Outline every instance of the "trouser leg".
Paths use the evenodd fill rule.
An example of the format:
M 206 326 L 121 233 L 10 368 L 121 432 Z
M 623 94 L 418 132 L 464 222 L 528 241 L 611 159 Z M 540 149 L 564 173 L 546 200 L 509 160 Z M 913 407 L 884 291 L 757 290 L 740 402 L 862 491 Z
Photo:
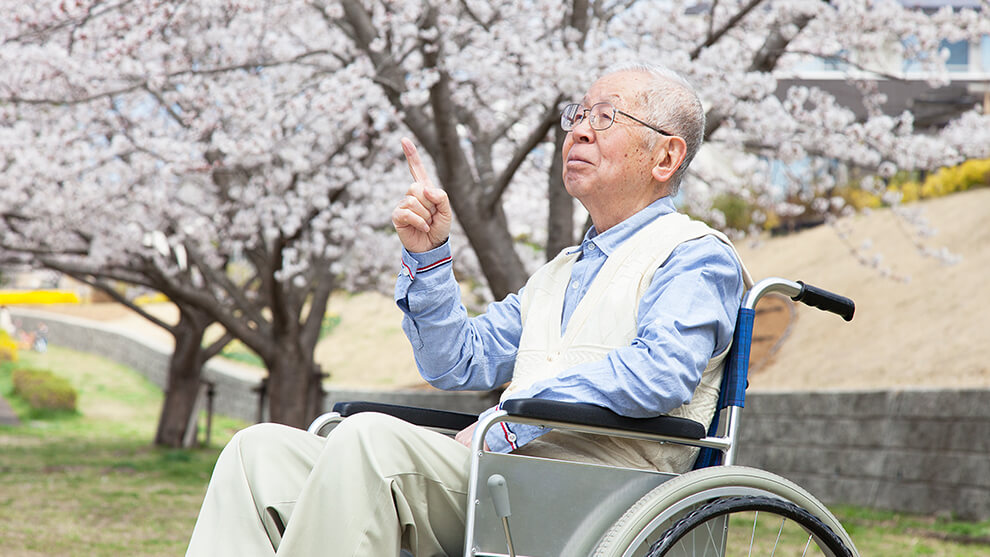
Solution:
M 462 550 L 470 449 L 448 437 L 381 414 L 358 414 L 344 421 L 331 433 L 293 510 L 278 552 L 279 556 L 378 557 L 398 555 L 400 546 L 410 549 L 417 557 L 460 555 Z
M 297 429 L 262 423 L 239 432 L 222 452 L 216 466 L 188 549 L 187 556 L 247 556 L 298 555 L 382 557 L 398 554 L 399 546 L 410 548 L 417 557 L 461 554 L 462 548 L 470 450 L 450 438 L 381 414 L 359 414 L 338 424 L 326 440 Z M 287 526 L 283 537 L 279 535 L 279 522 Z
M 222 451 L 215 467 L 187 552 L 187 556 L 244 557 L 273 557 L 279 542 L 278 516 L 268 510 L 269 506 L 276 508 L 292 504 L 297 498 L 325 444 L 324 439 L 301 430 L 275 424 L 259 424 L 238 432 Z

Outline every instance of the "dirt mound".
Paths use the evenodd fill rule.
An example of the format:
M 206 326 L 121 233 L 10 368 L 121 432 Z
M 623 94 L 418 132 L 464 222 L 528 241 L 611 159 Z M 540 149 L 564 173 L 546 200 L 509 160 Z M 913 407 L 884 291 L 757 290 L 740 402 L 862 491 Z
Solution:
M 989 303 L 982 293 L 990 276 L 990 229 L 984 221 L 990 212 L 990 190 L 976 190 L 918 204 L 922 214 L 937 234 L 924 239 L 912 234 L 910 225 L 887 209 L 841 221 L 844 239 L 833 226 L 824 226 L 787 237 L 769 239 L 758 247 L 740 245 L 739 250 L 754 277 L 778 276 L 807 282 L 852 298 L 858 304 L 854 320 L 848 324 L 835 316 L 799 304 L 788 336 L 768 363 L 751 375 L 751 387 L 760 390 L 846 389 L 876 389 L 921 387 L 990 388 L 990 336 L 983 324 Z M 909 280 L 884 277 L 876 268 L 863 264 L 851 254 L 850 247 L 875 254 L 891 275 Z M 944 247 L 960 258 L 956 264 L 946 264 L 924 254 L 922 248 L 935 253 Z

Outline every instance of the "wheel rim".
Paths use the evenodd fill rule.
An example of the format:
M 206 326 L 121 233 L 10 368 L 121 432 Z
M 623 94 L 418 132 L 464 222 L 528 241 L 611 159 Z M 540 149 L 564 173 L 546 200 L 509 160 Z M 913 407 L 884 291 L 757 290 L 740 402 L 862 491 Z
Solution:
M 747 496 L 718 499 L 697 509 L 676 522 L 649 550 L 648 557 L 721 557 L 726 555 L 754 557 L 760 556 L 847 557 L 852 555 L 851 551 L 831 529 L 816 516 L 792 503 L 776 497 Z
M 622 557 L 642 557 L 648 553 L 649 547 L 656 543 L 660 538 L 675 522 L 686 514 L 707 503 L 714 499 L 737 496 L 768 496 L 772 494 L 761 489 L 741 486 L 728 486 L 720 488 L 716 488 L 690 495 L 682 499 L 682 503 L 660 513 L 642 529 L 629 546 Z

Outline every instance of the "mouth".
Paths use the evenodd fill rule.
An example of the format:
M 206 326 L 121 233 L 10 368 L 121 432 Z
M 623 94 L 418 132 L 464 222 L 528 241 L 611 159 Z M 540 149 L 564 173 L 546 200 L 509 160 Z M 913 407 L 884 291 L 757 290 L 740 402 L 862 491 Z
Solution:
M 579 156 L 573 155 L 569 155 L 566 161 L 568 165 L 575 164 L 591 164 L 591 162 Z

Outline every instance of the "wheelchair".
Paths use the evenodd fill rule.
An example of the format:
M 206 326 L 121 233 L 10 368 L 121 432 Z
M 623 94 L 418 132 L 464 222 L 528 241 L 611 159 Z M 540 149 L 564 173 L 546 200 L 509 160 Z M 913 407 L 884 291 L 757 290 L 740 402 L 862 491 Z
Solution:
M 569 557 L 574 556 L 623 557 L 763 555 L 823 555 L 832 557 L 859 556 L 852 540 L 832 513 L 810 493 L 787 479 L 762 470 L 735 465 L 740 414 L 744 403 L 756 302 L 769 293 L 777 293 L 851 320 L 855 309 L 852 300 L 804 283 L 769 277 L 756 284 L 744 297 L 722 381 L 718 407 L 710 427 L 680 417 L 626 418 L 598 406 L 531 399 L 509 400 L 478 424 L 473 436 L 463 557 Z M 694 469 L 682 475 L 483 451 L 485 432 L 504 421 L 580 432 L 691 446 L 701 448 Z M 381 412 L 452 435 L 478 420 L 476 415 L 378 403 L 342 402 L 310 424 L 309 431 L 324 436 L 343 418 L 363 411 Z

